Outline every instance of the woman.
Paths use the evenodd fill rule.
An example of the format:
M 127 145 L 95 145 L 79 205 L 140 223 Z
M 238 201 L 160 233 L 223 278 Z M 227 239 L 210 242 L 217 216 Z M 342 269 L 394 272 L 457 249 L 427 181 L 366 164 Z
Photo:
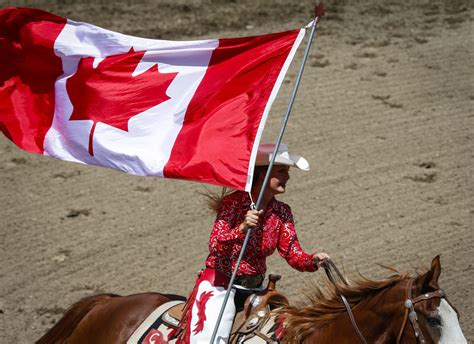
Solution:
M 293 218 L 290 207 L 286 204 L 277 200 L 274 196 L 284 193 L 289 179 L 289 170 L 292 165 L 304 171 L 309 170 L 309 163 L 303 158 L 296 155 L 290 155 L 285 144 L 280 145 L 259 210 L 252 210 L 253 201 L 257 199 L 263 184 L 266 171 L 274 148 L 274 144 L 264 144 L 259 147 L 251 192 L 236 191 L 224 197 L 216 204 L 217 216 L 209 242 L 210 253 L 206 261 L 206 269 L 201 273 L 189 302 L 191 306 L 187 313 L 186 342 L 209 344 L 226 292 L 232 273 L 234 269 L 247 231 L 252 228 L 252 232 L 234 283 L 247 288 L 256 288 L 262 284 L 266 270 L 266 257 L 270 255 L 277 249 L 280 255 L 294 268 L 300 271 L 315 271 L 330 258 L 326 253 L 308 254 L 301 249 L 294 228 Z M 216 343 L 227 343 L 235 313 L 235 292 L 233 288 L 228 301 L 216 337 Z

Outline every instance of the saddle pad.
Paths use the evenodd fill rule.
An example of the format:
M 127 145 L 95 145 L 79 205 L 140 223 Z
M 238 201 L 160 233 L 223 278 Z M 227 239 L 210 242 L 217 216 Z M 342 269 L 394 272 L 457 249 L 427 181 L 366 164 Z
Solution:
M 180 303 L 184 303 L 184 301 L 177 300 L 175 301 L 171 301 L 161 305 L 152 312 L 140 325 L 128 339 L 127 344 L 168 343 L 167 339 L 167 335 L 171 330 L 170 328 L 167 334 L 157 330 L 161 324 L 161 317 L 163 313 L 167 311 L 172 307 Z M 153 335 L 155 337 L 152 340 Z

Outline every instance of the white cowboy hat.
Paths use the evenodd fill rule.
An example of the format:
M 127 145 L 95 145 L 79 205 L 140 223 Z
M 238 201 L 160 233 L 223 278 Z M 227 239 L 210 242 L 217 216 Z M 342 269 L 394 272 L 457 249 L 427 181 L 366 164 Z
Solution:
M 289 154 L 288 149 L 288 145 L 281 143 L 278 150 L 276 155 L 274 165 L 285 165 L 297 167 L 299 169 L 305 171 L 309 171 L 310 167 L 307 160 L 301 156 L 297 155 Z M 273 152 L 275 148 L 275 144 L 261 144 L 258 149 L 256 161 L 256 166 L 262 166 L 269 165 Z

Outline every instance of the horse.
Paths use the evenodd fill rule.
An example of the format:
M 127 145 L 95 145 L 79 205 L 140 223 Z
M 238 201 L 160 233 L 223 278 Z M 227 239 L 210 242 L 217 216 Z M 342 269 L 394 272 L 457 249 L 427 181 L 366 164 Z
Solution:
M 385 279 L 373 280 L 362 276 L 346 285 L 338 281 L 333 283 L 327 282 L 321 286 L 312 286 L 307 303 L 293 306 L 289 305 L 275 311 L 282 326 L 280 342 L 289 344 L 298 343 L 388 343 L 467 343 L 459 324 L 457 311 L 448 300 L 445 293 L 438 285 L 438 279 L 441 272 L 440 257 L 436 256 L 432 261 L 430 269 L 424 273 L 413 276 L 390 268 L 393 274 Z M 133 332 L 151 312 L 166 302 L 181 298 L 177 295 L 150 293 L 121 296 L 114 294 L 103 294 L 86 297 L 69 308 L 57 324 L 35 343 L 38 344 L 75 343 L 126 343 Z M 344 295 L 350 308 L 348 312 L 341 301 L 340 294 Z

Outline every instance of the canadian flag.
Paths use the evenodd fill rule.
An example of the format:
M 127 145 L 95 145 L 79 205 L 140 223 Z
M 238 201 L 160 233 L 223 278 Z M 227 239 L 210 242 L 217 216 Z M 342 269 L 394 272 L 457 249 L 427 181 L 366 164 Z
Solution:
M 0 128 L 5 135 L 22 149 L 64 160 L 109 167 L 133 174 L 185 179 L 225 186 L 249 191 L 257 150 L 266 119 L 290 63 L 304 35 L 304 29 L 252 37 L 188 41 L 173 41 L 138 38 L 110 31 L 85 23 L 77 22 L 35 9 L 9 7 L 0 12 Z

